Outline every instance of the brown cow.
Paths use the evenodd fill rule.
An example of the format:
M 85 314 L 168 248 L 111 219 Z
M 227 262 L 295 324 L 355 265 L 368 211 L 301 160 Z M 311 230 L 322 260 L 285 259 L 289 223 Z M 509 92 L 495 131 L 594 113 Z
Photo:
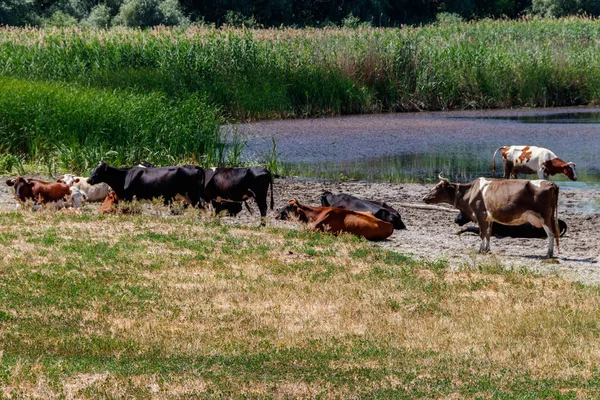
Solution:
M 19 177 L 5 181 L 8 186 L 14 186 L 15 190 L 15 196 L 20 202 L 24 202 L 28 199 L 32 199 L 37 204 L 43 204 L 64 199 L 71 194 L 70 187 L 64 183 L 52 182 L 47 182 L 35 179 L 29 179 L 22 177 Z
M 140 212 L 140 210 L 134 208 L 128 207 L 122 207 L 118 206 L 120 200 L 115 191 L 109 190 L 104 200 L 101 204 L 99 208 L 99 214 L 109 214 L 113 213 L 116 214 L 136 214 Z
M 99 208 L 99 213 L 101 214 L 120 213 L 120 209 L 117 206 L 119 199 L 115 192 L 111 190 L 109 190 L 104 200 L 101 204 Z
M 479 252 L 489 251 L 492 221 L 506 225 L 518 225 L 528 222 L 537 227 L 543 227 L 548 237 L 548 246 L 547 257 L 553 257 L 554 239 L 559 248 L 559 231 L 557 211 L 558 207 L 558 186 L 550 181 L 542 180 L 511 180 L 479 178 L 467 184 L 451 183 L 440 175 L 440 182 L 423 198 L 424 202 L 430 204 L 447 203 L 452 205 L 479 225 L 481 243 Z
M 368 240 L 376 241 L 385 239 L 391 235 L 394 229 L 392 224 L 378 219 L 369 212 L 360 212 L 334 207 L 318 207 L 302 205 L 296 200 L 290 200 L 289 204 L 281 209 L 275 219 L 288 220 L 290 213 L 298 216 L 301 222 L 311 223 L 311 228 L 318 231 L 336 233 L 345 232 L 364 237 Z

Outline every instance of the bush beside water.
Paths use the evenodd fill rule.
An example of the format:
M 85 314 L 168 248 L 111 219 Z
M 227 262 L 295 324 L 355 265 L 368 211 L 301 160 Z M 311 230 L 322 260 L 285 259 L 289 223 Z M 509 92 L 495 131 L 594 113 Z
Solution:
M 1 130 L 8 130 L 10 139 L 3 139 L 2 150 L 32 156 L 51 153 L 55 146 L 88 148 L 92 144 L 105 151 L 117 151 L 116 162 L 127 163 L 142 155 L 163 154 L 150 159 L 161 161 L 191 159 L 204 155 L 211 160 L 223 145 L 217 134 L 219 115 L 234 121 L 270 118 L 309 117 L 360 113 L 478 108 L 562 106 L 598 103 L 600 92 L 600 53 L 596 39 L 600 34 L 600 24 L 593 18 L 565 18 L 561 19 L 525 19 L 518 21 L 485 20 L 477 22 L 447 21 L 419 28 L 406 27 L 399 29 L 363 28 L 250 30 L 246 29 L 193 27 L 185 29 L 159 27 L 147 30 L 121 28 L 109 30 L 6 28 L 0 30 L 0 75 L 13 78 L 3 90 Z M 24 86 L 27 108 L 22 118 L 14 115 L 13 93 L 18 85 Z M 53 117 L 40 106 L 45 102 L 55 103 L 59 116 Z M 28 144 L 34 132 L 48 132 L 33 148 Z M 57 100 L 49 94 L 55 87 Z M 40 100 L 34 100 L 38 91 L 42 94 Z

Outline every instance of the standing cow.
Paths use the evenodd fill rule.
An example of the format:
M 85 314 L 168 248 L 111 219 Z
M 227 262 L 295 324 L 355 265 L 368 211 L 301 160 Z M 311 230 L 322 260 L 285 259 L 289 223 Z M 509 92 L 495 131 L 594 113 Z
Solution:
M 533 146 L 501 146 L 494 153 L 492 161 L 492 174 L 495 174 L 496 168 L 496 155 L 499 150 L 503 150 L 502 155 L 504 166 L 504 178 L 517 178 L 518 173 L 529 174 L 538 174 L 539 179 L 546 179 L 551 175 L 562 173 L 566 175 L 570 180 L 577 181 L 576 166 L 573 162 L 565 162 L 559 158 L 551 151 L 544 148 Z
M 427 204 L 447 203 L 452 205 L 479 225 L 481 243 L 479 252 L 489 251 L 492 222 L 508 225 L 518 225 L 528 222 L 537 227 L 543 227 L 548 237 L 548 246 L 547 257 L 553 257 L 554 239 L 558 248 L 560 235 L 557 215 L 559 190 L 557 185 L 552 182 L 544 180 L 506 180 L 479 178 L 467 184 L 452 183 L 440 175 L 440 181 L 423 200 Z
M 130 168 L 114 168 L 101 161 L 87 180 L 88 184 L 93 185 L 104 183 L 108 184 L 114 191 L 119 199 L 130 201 L 135 196 L 138 200 L 163 197 L 165 204 L 171 203 L 177 194 L 188 197 L 192 206 L 199 204 L 204 181 L 204 172 L 199 166 L 178 166 L 155 168 L 134 167 Z
M 241 203 L 250 198 L 254 198 L 260 212 L 261 218 L 261 225 L 265 225 L 265 221 L 267 212 L 267 197 L 269 184 L 271 188 L 270 205 L 271 211 L 274 207 L 273 188 L 273 178 L 271 173 L 265 167 L 251 167 L 247 168 L 211 168 L 205 170 L 204 191 L 204 200 L 211 201 L 217 214 L 225 208 L 231 214 L 237 214 L 241 209 Z

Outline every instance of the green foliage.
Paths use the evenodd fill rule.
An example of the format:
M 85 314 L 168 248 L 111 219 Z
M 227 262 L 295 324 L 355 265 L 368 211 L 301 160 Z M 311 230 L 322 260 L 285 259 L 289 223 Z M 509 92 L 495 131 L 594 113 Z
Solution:
M 101 158 L 119 165 L 136 163 L 143 159 L 163 164 L 188 161 L 213 161 L 220 142 L 218 131 L 221 122 L 213 108 L 197 95 L 190 95 L 175 102 L 158 93 L 138 94 L 125 91 L 108 91 L 97 89 L 88 89 L 57 83 L 30 82 L 0 77 L 0 126 L 7 126 L 7 133 L 0 138 L 0 151 L 26 155 L 32 159 L 58 159 L 64 168 L 79 171 L 90 170 Z
M 83 21 L 82 25 L 93 28 L 106 28 L 110 26 L 111 22 L 111 11 L 109 7 L 103 4 L 99 4 L 92 9 L 88 17 Z
M 560 17 L 577 14 L 600 15 L 600 2 L 593 0 L 532 0 L 531 13 L 546 17 Z
M 59 11 L 54 12 L 50 17 L 43 19 L 43 25 L 49 27 L 66 27 L 75 26 L 77 23 L 77 19 L 74 17 L 62 11 L 58 10 Z

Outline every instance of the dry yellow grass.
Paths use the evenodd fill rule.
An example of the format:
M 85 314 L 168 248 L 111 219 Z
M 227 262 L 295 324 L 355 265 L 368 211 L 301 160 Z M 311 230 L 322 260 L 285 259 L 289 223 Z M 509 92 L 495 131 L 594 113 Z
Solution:
M 400 394 L 462 397 L 476 392 L 486 397 L 498 390 L 505 393 L 572 394 L 585 397 L 598 393 L 596 366 L 600 360 L 598 323 L 600 298 L 597 290 L 557 279 L 482 268 L 453 272 L 438 264 L 422 264 L 355 239 L 274 228 L 228 227 L 189 211 L 180 217 L 67 215 L 51 213 L 0 214 L 0 242 L 8 250 L 0 262 L 0 321 L 1 361 L 0 382 L 4 396 L 65 397 L 125 396 L 165 398 L 218 394 L 281 398 L 327 396 Z

